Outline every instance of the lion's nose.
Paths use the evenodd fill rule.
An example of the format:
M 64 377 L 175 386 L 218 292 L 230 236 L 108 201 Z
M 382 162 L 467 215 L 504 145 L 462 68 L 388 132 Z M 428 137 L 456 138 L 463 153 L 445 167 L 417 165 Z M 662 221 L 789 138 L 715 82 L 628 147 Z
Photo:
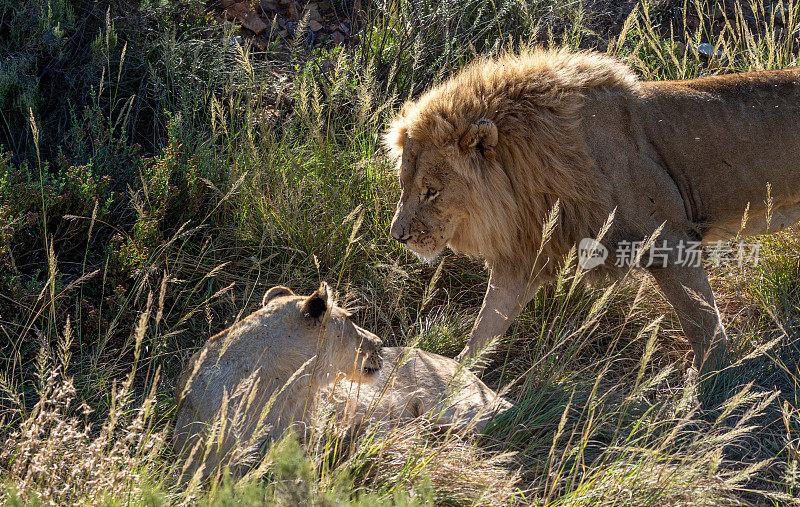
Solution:
M 374 347 L 370 354 L 375 362 L 378 369 L 382 368 L 383 366 L 382 349 L 383 343 L 381 339 L 374 335 L 372 337 L 371 345 Z
M 400 226 L 395 220 L 390 229 L 390 235 L 396 240 L 402 243 L 406 243 L 410 238 L 410 234 L 407 234 L 404 227 Z
M 401 243 L 405 244 L 410 238 L 410 234 L 406 234 L 403 232 L 395 232 L 391 235 L 395 238 L 394 239 Z

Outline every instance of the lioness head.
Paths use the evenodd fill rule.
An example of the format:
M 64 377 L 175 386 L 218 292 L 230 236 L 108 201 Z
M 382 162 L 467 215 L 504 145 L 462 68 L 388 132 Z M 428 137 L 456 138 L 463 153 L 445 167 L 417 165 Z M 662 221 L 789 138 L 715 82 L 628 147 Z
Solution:
M 485 172 L 495 170 L 495 149 L 498 139 L 497 127 L 489 120 L 480 120 L 467 127 L 462 134 L 443 147 L 433 143 L 417 140 L 407 133 L 403 134 L 401 154 L 398 158 L 398 172 L 401 194 L 392 223 L 390 232 L 393 238 L 402 243 L 423 260 L 433 261 L 447 245 L 471 255 L 481 254 L 470 245 L 477 226 L 471 218 L 482 215 L 476 207 L 476 195 L 485 195 L 485 184 L 494 185 L 498 180 L 485 177 Z
M 369 380 L 382 368 L 383 362 L 381 355 L 382 341 L 374 334 L 354 324 L 350 318 L 350 312 L 337 306 L 334 301 L 332 292 L 327 283 L 323 282 L 311 296 L 298 296 L 289 289 L 281 286 L 274 287 L 265 294 L 262 303 L 271 314 L 275 322 L 280 324 L 281 332 L 292 338 L 295 350 L 286 350 L 286 354 L 310 356 L 316 353 L 318 357 L 326 366 L 325 370 L 343 372 L 348 379 L 359 381 Z

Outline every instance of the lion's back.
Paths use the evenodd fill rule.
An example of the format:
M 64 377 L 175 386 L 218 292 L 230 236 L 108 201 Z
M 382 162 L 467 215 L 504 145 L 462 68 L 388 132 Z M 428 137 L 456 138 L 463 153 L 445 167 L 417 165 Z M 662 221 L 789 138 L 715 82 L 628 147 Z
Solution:
M 631 237 L 649 234 L 664 222 L 692 239 L 698 235 L 704 242 L 725 239 L 738 233 L 745 209 L 749 209 L 750 219 L 743 235 L 768 232 L 761 215 L 766 212 L 767 184 L 771 184 L 775 220 L 769 229 L 773 231 L 788 226 L 800 217 L 796 209 L 800 194 L 800 68 L 706 77 L 682 81 L 641 82 L 637 93 L 621 94 L 599 91 L 588 93 L 582 107 L 581 132 L 597 172 L 607 183 L 606 188 L 617 211 L 616 226 Z

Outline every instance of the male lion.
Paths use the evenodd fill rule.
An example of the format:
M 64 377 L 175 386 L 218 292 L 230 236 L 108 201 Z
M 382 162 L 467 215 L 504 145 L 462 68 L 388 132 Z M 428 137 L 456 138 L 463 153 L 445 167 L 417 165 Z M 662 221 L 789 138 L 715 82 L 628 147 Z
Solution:
M 746 235 L 777 231 L 800 219 L 800 69 L 790 69 L 711 77 L 685 81 L 639 82 L 624 64 L 601 54 L 560 50 L 532 50 L 519 54 L 479 60 L 416 99 L 405 104 L 391 125 L 384 141 L 398 161 L 401 192 L 390 234 L 424 259 L 434 259 L 445 247 L 484 259 L 491 275 L 483 304 L 462 356 L 475 353 L 493 338 L 501 336 L 543 282 L 552 281 L 559 261 L 584 238 L 596 238 L 609 215 L 616 209 L 613 224 L 600 242 L 613 257 L 590 273 L 618 275 L 625 271 L 615 266 L 613 254 L 619 245 L 632 245 L 663 227 L 655 240 L 659 255 L 644 254 L 642 261 L 676 311 L 694 351 L 694 364 L 702 373 L 724 365 L 727 340 L 703 265 L 682 257 L 687 246 L 735 237 L 747 212 L 749 219 L 741 232 Z M 538 256 L 545 218 L 558 202 L 557 227 Z
M 188 458 L 188 475 L 192 475 L 201 465 L 200 476 L 205 478 L 222 465 L 230 463 L 233 474 L 239 475 L 252 464 L 253 452 L 267 439 L 278 436 L 295 422 L 308 423 L 316 393 L 343 374 L 355 381 L 371 380 L 382 367 L 381 340 L 373 334 L 353 324 L 347 311 L 334 305 L 330 288 L 323 282 L 318 290 L 310 296 L 298 296 L 286 287 L 273 287 L 264 296 L 261 309 L 212 338 L 193 356 L 178 380 L 175 391 L 179 404 L 173 441 L 175 451 Z
M 385 365 L 378 374 L 376 381 L 367 383 L 342 382 L 326 389 L 344 415 L 344 421 L 355 425 L 377 424 L 385 428 L 392 428 L 420 417 L 425 417 L 436 427 L 450 427 L 458 431 L 469 430 L 481 433 L 493 414 L 511 408 L 512 404 L 501 397 L 474 375 L 453 359 L 414 348 L 404 347 L 385 347 L 381 350 Z

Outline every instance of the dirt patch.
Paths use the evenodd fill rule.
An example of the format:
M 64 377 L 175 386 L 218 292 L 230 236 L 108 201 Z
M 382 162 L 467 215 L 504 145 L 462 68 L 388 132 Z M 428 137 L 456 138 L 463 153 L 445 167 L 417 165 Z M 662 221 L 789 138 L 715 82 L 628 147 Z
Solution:
M 233 22 L 240 26 L 239 35 L 251 38 L 254 45 L 260 50 L 268 49 L 271 41 L 287 44 L 294 38 L 296 33 L 301 32 L 306 45 L 310 47 L 326 46 L 346 43 L 356 37 L 353 33 L 353 23 L 349 12 L 327 0 L 301 2 L 294 0 L 262 0 L 255 2 L 248 0 L 213 0 L 206 5 L 220 23 Z

